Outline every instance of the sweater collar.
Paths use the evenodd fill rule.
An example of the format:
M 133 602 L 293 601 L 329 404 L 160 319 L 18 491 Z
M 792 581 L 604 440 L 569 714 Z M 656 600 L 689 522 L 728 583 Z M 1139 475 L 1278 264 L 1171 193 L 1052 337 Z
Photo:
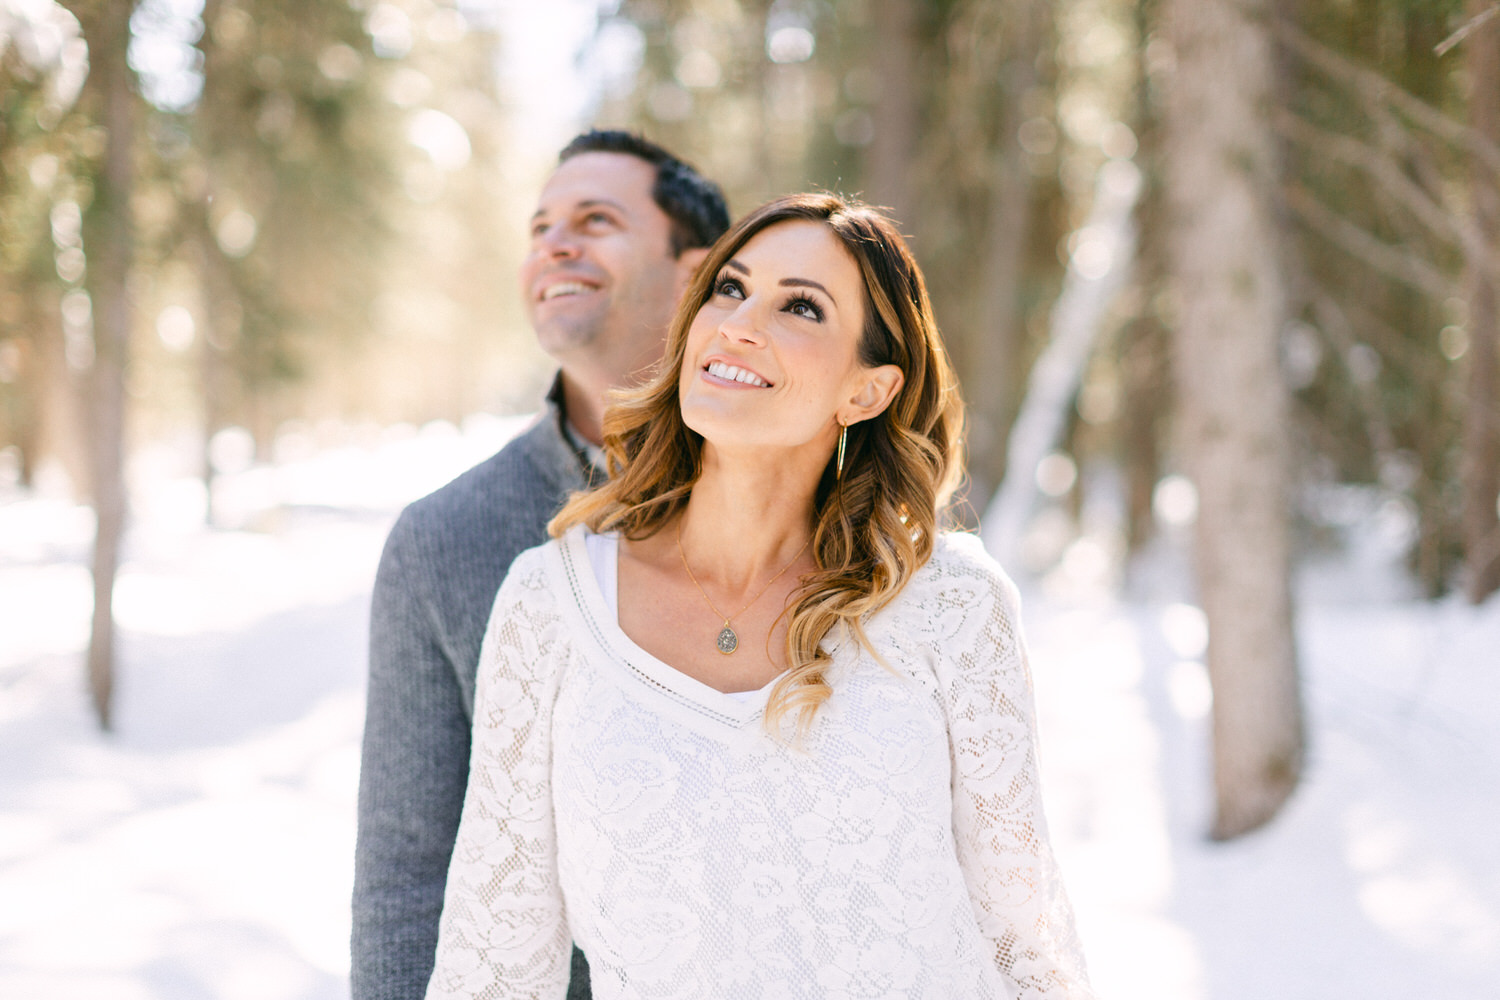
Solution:
M 589 488 L 602 483 L 607 478 L 605 460 L 603 449 L 584 438 L 567 418 L 561 369 L 555 375 L 545 398 L 547 418 L 554 423 L 561 436 L 562 441 L 572 452 L 583 479 Z

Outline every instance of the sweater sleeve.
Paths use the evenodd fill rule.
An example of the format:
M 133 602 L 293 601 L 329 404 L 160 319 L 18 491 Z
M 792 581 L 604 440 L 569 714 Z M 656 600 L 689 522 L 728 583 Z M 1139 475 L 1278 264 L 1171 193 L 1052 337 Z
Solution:
M 469 753 L 469 720 L 453 665 L 442 644 L 418 556 L 419 534 L 409 511 L 396 522 L 381 558 L 372 601 L 367 704 L 361 763 L 353 904 L 351 983 L 353 1000 L 418 1000 L 431 974 L 445 879 L 464 794 Z
M 449 872 L 439 932 L 436 963 L 427 998 L 563 998 L 568 985 L 571 946 L 557 873 L 555 828 L 550 786 L 552 713 L 563 648 L 539 550 L 521 555 L 499 592 L 482 647 L 478 671 L 469 782 Z
M 989 943 L 993 961 L 1015 997 L 1025 1000 L 1089 1000 L 1092 996 L 1070 907 L 1048 837 L 1039 785 L 1035 716 L 1029 666 L 1019 623 L 1019 599 L 1014 586 L 976 544 L 972 550 L 944 560 L 932 597 L 939 680 L 948 720 L 953 779 L 953 823 L 958 856 L 981 932 Z

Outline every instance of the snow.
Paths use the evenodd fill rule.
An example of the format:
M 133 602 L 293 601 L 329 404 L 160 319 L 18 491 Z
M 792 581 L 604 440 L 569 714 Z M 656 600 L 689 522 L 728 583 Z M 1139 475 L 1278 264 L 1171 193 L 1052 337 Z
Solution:
M 229 528 L 201 528 L 204 495 L 170 453 L 145 453 L 134 466 L 135 520 L 118 589 L 122 639 L 115 731 L 102 735 L 91 721 L 81 675 L 89 605 L 89 513 L 52 494 L 0 493 L 0 998 L 320 1000 L 347 996 L 347 935 L 369 587 L 385 533 L 400 506 L 490 453 L 519 423 L 477 418 L 464 425 L 359 432 L 332 446 L 285 448 L 286 460 L 223 477 L 214 499 Z M 1096 523 L 1059 548 L 1051 568 L 1021 581 L 1039 701 L 1049 815 L 1101 998 L 1171 1000 L 1429 996 L 1493 1000 L 1500 988 L 1500 603 L 1418 602 L 1398 570 L 1401 533 L 1374 515 L 1344 524 L 1345 546 L 1301 571 L 1298 616 L 1310 734 L 1307 776 L 1285 812 L 1268 828 L 1229 844 L 1210 843 L 1203 622 L 1183 571 L 1182 539 L 1171 532 L 1127 575 L 1115 563 L 1118 542 Z

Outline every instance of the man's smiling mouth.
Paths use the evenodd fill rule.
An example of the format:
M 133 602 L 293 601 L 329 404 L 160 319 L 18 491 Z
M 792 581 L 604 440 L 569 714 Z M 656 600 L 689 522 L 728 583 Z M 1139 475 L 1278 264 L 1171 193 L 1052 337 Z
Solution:
M 545 302 L 560 297 L 585 294 L 595 291 L 594 287 L 580 282 L 570 281 L 562 281 L 550 285 L 543 289 L 539 297 L 540 301 Z

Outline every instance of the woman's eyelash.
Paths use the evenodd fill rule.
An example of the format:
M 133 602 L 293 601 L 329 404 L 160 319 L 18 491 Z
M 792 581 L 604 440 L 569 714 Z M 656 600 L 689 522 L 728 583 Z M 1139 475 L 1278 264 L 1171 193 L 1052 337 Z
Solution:
M 785 309 L 792 312 L 799 306 L 804 306 L 810 311 L 810 318 L 819 321 L 823 321 L 824 313 L 821 307 L 811 298 L 804 296 L 795 296 L 787 302 Z
M 787 300 L 782 308 L 786 311 L 795 313 L 799 307 L 807 310 L 806 318 L 821 322 L 825 318 L 824 310 L 816 301 L 806 295 L 795 295 Z M 740 280 L 726 273 L 716 278 L 713 285 L 713 294 L 745 296 L 745 290 Z

